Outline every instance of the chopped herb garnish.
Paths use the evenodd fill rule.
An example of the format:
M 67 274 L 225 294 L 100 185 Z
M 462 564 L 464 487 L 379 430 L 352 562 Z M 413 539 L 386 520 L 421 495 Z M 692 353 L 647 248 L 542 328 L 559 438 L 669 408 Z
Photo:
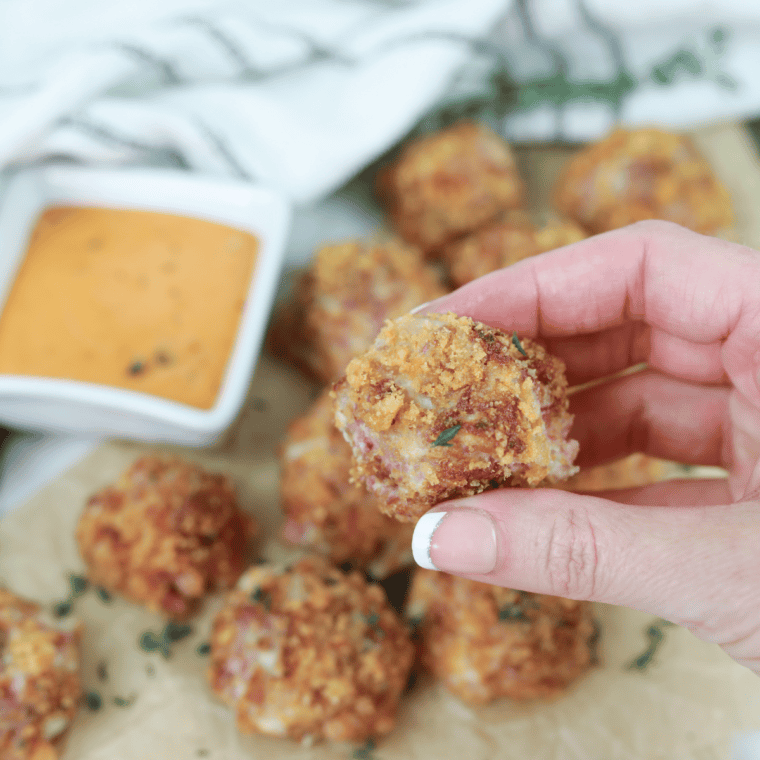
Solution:
M 70 574 L 69 579 L 71 589 L 72 597 L 76 597 L 80 596 L 86 592 L 89 586 L 89 581 L 85 576 Z
M 53 613 L 55 617 L 59 618 L 68 616 L 72 610 L 72 603 L 67 600 L 58 603 L 54 605 L 53 609 Z
M 96 593 L 98 597 L 102 602 L 107 604 L 112 601 L 112 595 L 105 588 L 101 587 L 96 587 Z
M 196 651 L 199 656 L 205 656 L 209 655 L 211 650 L 211 646 L 209 642 L 203 642 L 197 646 Z
M 366 622 L 371 628 L 378 625 L 380 619 L 379 615 L 375 612 L 372 612 L 367 615 Z
M 521 344 L 516 332 L 517 331 L 513 331 L 512 339 L 512 343 L 523 356 L 527 357 L 528 355 Z
M 165 627 L 162 633 L 164 638 L 171 642 L 175 642 L 180 640 L 191 634 L 193 629 L 191 625 L 176 623 L 170 620 Z
M 139 375 L 144 372 L 145 368 L 145 364 L 141 361 L 137 360 L 130 364 L 127 370 L 128 374 L 135 376 Z
M 119 707 L 128 707 L 132 705 L 136 699 L 136 695 L 131 695 L 130 697 L 126 698 L 119 696 L 113 697 L 113 704 Z
M 353 760 L 372 760 L 372 754 L 376 747 L 376 743 L 374 739 L 370 738 L 362 746 L 354 749 L 353 756 Z
M 457 424 L 444 430 L 443 430 L 432 444 L 433 447 L 442 446 L 451 446 L 450 441 L 454 438 L 461 428 L 461 424 Z
M 521 621 L 525 621 L 528 619 L 521 604 L 519 602 L 506 605 L 498 610 L 498 620 L 504 622 Z
M 486 342 L 491 343 L 495 341 L 495 336 L 491 333 L 486 333 L 480 330 L 476 330 L 479 337 Z
M 649 641 L 647 647 L 642 654 L 635 658 L 628 664 L 627 669 L 643 671 L 652 663 L 653 658 L 664 639 L 664 633 L 662 629 L 673 624 L 666 620 L 660 619 L 646 629 L 645 634 Z
M 142 650 L 146 652 L 153 652 L 158 650 L 161 646 L 161 639 L 152 631 L 146 631 L 141 636 L 139 640 L 139 645 Z
M 88 709 L 94 712 L 98 710 L 102 707 L 102 699 L 99 693 L 93 690 L 94 691 L 89 691 L 84 694 L 83 699 L 85 704 Z
M 96 675 L 99 681 L 104 682 L 108 680 L 108 676 L 107 665 L 105 661 L 100 661 L 96 667 Z
M 271 610 L 272 598 L 270 593 L 258 587 L 251 593 L 250 597 L 252 601 L 262 604 L 267 611 Z

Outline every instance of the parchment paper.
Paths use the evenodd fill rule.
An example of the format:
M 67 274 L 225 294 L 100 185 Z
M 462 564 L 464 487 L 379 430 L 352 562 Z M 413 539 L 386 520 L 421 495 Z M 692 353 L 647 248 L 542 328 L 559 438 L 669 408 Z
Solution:
M 731 757 L 731 745 L 737 732 L 760 730 L 760 679 L 725 656 L 717 647 L 700 642 L 683 629 L 663 627 L 664 638 L 646 670 L 630 669 L 629 664 L 647 649 L 652 616 L 599 604 L 597 613 L 602 625 L 601 665 L 563 696 L 552 702 L 522 704 L 504 701 L 477 710 L 466 706 L 424 677 L 402 701 L 397 728 L 369 754 L 378 760 L 437 760 L 444 758 L 539 760 L 709 760 Z M 62 760 L 184 760 L 209 759 L 334 760 L 352 758 L 355 746 L 325 743 L 309 749 L 288 741 L 238 735 L 231 713 L 211 696 L 203 677 L 207 658 L 197 653 L 197 645 L 207 640 L 210 620 L 221 599 L 213 598 L 193 624 L 193 634 L 173 645 L 170 659 L 140 650 L 137 642 L 145 630 L 161 631 L 163 620 L 117 598 L 106 603 L 91 589 L 75 600 L 73 614 L 85 621 L 82 679 L 85 690 L 99 693 L 103 706 L 95 712 L 83 706 L 68 739 Z M 69 596 L 69 574 L 85 571 L 74 544 L 74 527 L 87 495 L 115 479 L 138 455 L 156 447 L 114 442 L 103 445 L 0 524 L 0 581 L 15 592 L 49 605 Z M 238 485 L 242 505 L 256 515 L 266 532 L 258 553 L 269 558 L 280 558 L 285 551 L 275 539 L 280 520 L 277 492 L 276 446 L 288 421 L 307 407 L 317 390 L 276 361 L 262 357 L 242 416 L 225 442 L 213 451 L 173 450 L 214 470 L 228 472 Z M 751 245 L 760 245 L 760 170 L 746 134 L 726 127 L 699 134 L 700 143 L 736 196 L 740 214 L 738 237 Z M 535 178 L 557 164 L 558 151 L 539 149 L 520 154 L 538 205 L 545 182 Z M 735 171 L 735 162 L 744 163 L 744 171 Z

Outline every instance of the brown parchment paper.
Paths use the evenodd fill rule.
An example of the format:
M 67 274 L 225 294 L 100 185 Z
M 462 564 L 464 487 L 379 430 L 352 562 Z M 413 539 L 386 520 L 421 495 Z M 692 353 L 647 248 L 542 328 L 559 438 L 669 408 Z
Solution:
M 668 627 L 650 666 L 641 672 L 627 666 L 648 647 L 646 631 L 653 617 L 629 610 L 601 605 L 596 609 L 602 626 L 601 665 L 563 696 L 552 702 L 522 704 L 504 701 L 480 709 L 466 707 L 426 677 L 402 701 L 397 728 L 370 754 L 378 760 L 438 760 L 444 758 L 539 760 L 710 760 L 730 757 L 733 740 L 739 732 L 760 731 L 760 678 L 733 662 L 717 647 L 700 642 L 683 629 Z M 141 651 L 137 643 L 143 631 L 162 629 L 161 618 L 116 598 L 105 604 L 92 589 L 74 601 L 74 614 L 84 622 L 82 682 L 85 690 L 96 690 L 104 701 L 100 711 L 81 709 L 65 746 L 62 760 L 195 760 L 206 757 L 215 760 L 335 760 L 353 757 L 354 746 L 324 743 L 308 749 L 289 741 L 237 735 L 231 713 L 211 696 L 205 682 L 206 659 L 195 650 L 207 637 L 211 619 L 221 600 L 212 598 L 194 623 L 192 635 L 174 645 L 170 659 Z M 16 592 L 47 605 L 68 597 L 68 575 L 85 571 L 74 544 L 74 526 L 87 495 L 110 482 L 140 454 L 156 447 L 109 441 L 0 523 L 0 582 Z M 260 361 L 247 402 L 231 434 L 216 450 L 173 450 L 212 469 L 229 473 L 236 480 L 242 505 L 256 515 L 265 530 L 258 554 L 277 560 L 288 552 L 275 540 L 279 524 L 276 448 L 289 419 L 304 410 L 317 391 L 288 368 L 264 356 Z M 699 142 L 736 197 L 739 214 L 737 237 L 750 245 L 760 246 L 760 169 L 747 135 L 727 126 L 698 133 Z M 561 161 L 563 151 L 536 149 L 519 153 L 537 207 L 545 199 L 546 178 Z

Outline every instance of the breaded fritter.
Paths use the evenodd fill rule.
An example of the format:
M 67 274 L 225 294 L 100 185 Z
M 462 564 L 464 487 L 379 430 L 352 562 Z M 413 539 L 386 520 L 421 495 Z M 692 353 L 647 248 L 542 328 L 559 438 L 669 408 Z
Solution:
M 247 544 L 255 531 L 254 521 L 239 509 L 234 486 L 228 476 L 207 473 L 199 466 L 166 456 L 142 456 L 125 472 L 117 483 L 98 492 L 90 498 L 79 520 L 76 536 L 80 552 L 88 568 L 88 577 L 94 583 L 174 619 L 183 619 L 194 613 L 206 593 L 231 587 L 245 568 Z
M 418 305 L 442 296 L 447 292 L 437 272 L 425 262 L 417 249 L 392 238 L 382 241 L 351 241 L 325 246 L 316 252 L 312 265 L 297 284 L 293 300 L 283 309 L 270 332 L 270 345 L 275 353 L 294 363 L 301 369 L 321 382 L 331 382 L 341 375 L 351 359 L 368 348 L 377 335 L 386 319 L 400 316 Z
M 211 662 L 207 673 L 212 691 L 235 711 L 238 729 L 244 733 L 260 733 L 312 743 L 323 739 L 358 742 L 388 733 L 394 726 L 398 704 L 413 661 L 414 651 L 408 628 L 389 605 L 381 585 L 367 583 L 359 573 L 345 574 L 314 555 L 283 571 L 269 565 L 252 566 L 242 577 L 214 621 L 211 636 Z
M 383 578 L 412 561 L 411 544 L 413 525 L 400 523 L 380 513 L 376 499 L 361 484 L 352 482 L 349 475 L 352 463 L 351 448 L 335 426 L 332 398 L 327 387 L 305 414 L 291 423 L 280 450 L 280 490 L 282 506 L 286 519 L 283 529 L 283 537 L 290 542 L 315 550 L 337 565 L 349 562 L 358 569 L 366 568 L 373 577 Z
M 578 471 L 572 464 L 579 444 L 567 438 L 573 418 L 568 412 L 564 365 L 531 339 L 521 341 L 505 332 L 453 314 L 420 314 L 401 317 L 387 323 L 370 350 L 350 363 L 345 377 L 334 385 L 337 426 L 351 445 L 355 463 L 351 474 L 377 496 L 382 510 L 402 521 L 414 521 L 433 505 L 447 499 L 470 495 L 504 484 L 531 486 L 563 480 Z
M 21 598 L 4 589 L 0 589 L 0 715 L 0 757 L 4 760 L 57 760 L 59 746 L 77 712 L 81 691 L 79 675 L 81 626 L 69 619 L 55 620 L 37 605 Z
M 506 142 L 486 125 L 472 122 L 460 122 L 445 130 L 410 141 L 404 146 L 395 162 L 381 171 L 378 177 L 378 197 L 387 208 L 393 227 L 407 240 L 417 245 L 430 255 L 446 243 L 474 231 L 506 210 L 523 207 L 524 187 L 510 149 Z
M 551 596 L 511 590 L 420 568 L 415 573 L 410 592 L 406 614 L 416 626 L 423 666 L 441 680 L 448 690 L 464 701 L 473 704 L 483 704 L 502 697 L 520 700 L 551 697 L 561 692 L 588 670 L 594 661 L 597 633 L 590 603 Z
M 718 180 L 707 162 L 687 136 L 650 128 L 630 130 L 617 129 L 604 139 L 582 149 L 570 159 L 554 185 L 553 198 L 556 208 L 595 234 L 622 227 L 637 221 L 648 219 L 669 220 L 704 234 L 715 234 L 732 226 L 734 219 L 732 204 L 727 190 Z
M 565 220 L 551 220 L 540 226 L 536 226 L 525 212 L 512 211 L 467 236 L 444 247 L 442 256 L 454 285 L 458 287 L 491 272 L 515 263 L 520 260 L 576 242 L 586 237 L 585 231 L 573 222 Z

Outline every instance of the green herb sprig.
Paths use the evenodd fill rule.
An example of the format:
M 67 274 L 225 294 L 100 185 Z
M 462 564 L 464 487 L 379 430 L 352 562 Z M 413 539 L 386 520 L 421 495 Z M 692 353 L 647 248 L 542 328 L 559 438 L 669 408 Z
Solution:
M 524 357 L 528 357 L 528 355 L 521 344 L 516 332 L 517 331 L 513 331 L 512 340 L 511 338 L 512 343 L 516 348 Z
M 461 424 L 457 424 L 444 430 L 443 430 L 432 444 L 433 447 L 442 446 L 448 447 L 452 445 L 451 442 L 460 430 L 462 426 Z
M 664 619 L 660 619 L 646 628 L 645 634 L 648 639 L 648 644 L 645 650 L 628 664 L 627 669 L 632 670 L 645 671 L 652 663 L 654 656 L 660 647 L 664 640 L 665 636 L 663 629 L 674 624 Z
M 183 639 L 192 633 L 192 626 L 171 621 L 158 633 L 150 630 L 144 632 L 140 637 L 138 641 L 138 645 L 144 652 L 151 653 L 158 651 L 165 659 L 169 659 L 171 655 L 171 645 Z

